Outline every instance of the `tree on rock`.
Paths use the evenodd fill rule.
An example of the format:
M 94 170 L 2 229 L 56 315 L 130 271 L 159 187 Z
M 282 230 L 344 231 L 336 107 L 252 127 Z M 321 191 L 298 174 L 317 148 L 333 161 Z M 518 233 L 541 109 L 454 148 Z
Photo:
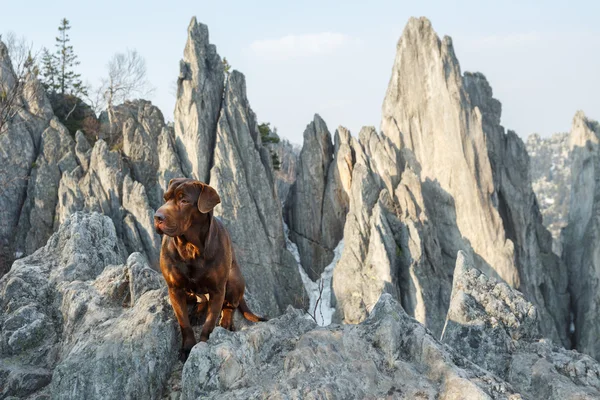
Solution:
M 63 17 L 58 28 L 59 34 L 55 40 L 56 51 L 53 55 L 48 49 L 44 49 L 41 61 L 41 80 L 47 92 L 55 114 L 68 129 L 73 134 L 82 127 L 83 120 L 93 112 L 80 98 L 87 96 L 87 87 L 82 83 L 81 75 L 75 72 L 75 67 L 80 64 L 70 42 L 69 32 L 71 28 L 69 20 Z

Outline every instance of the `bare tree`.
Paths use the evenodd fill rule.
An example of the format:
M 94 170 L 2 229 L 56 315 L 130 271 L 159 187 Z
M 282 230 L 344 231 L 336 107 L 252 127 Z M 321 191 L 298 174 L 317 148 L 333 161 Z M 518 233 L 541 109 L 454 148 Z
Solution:
M 27 100 L 23 98 L 25 93 L 23 89 L 29 74 L 37 74 L 36 59 L 37 54 L 32 53 L 33 44 L 27 42 L 24 37 L 17 37 L 14 33 L 10 32 L 2 36 L 0 34 L 0 41 L 5 41 L 6 45 L 0 44 L 0 134 L 4 133 L 8 125 L 22 108 Z
M 145 96 L 149 94 L 153 91 L 146 77 L 146 64 L 144 58 L 140 56 L 136 50 L 129 50 L 125 53 L 116 53 L 111 59 L 108 64 L 108 77 L 104 79 L 101 86 L 108 113 L 110 125 L 112 131 L 112 126 L 115 121 L 114 108 L 115 104 L 121 103 L 135 96 Z

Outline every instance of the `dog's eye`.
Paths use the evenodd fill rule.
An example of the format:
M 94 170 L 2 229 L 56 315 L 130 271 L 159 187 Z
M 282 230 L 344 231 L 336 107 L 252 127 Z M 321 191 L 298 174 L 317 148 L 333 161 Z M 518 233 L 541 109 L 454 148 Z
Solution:
M 182 198 L 180 198 L 180 203 L 184 204 L 188 204 L 188 201 L 186 199 Z

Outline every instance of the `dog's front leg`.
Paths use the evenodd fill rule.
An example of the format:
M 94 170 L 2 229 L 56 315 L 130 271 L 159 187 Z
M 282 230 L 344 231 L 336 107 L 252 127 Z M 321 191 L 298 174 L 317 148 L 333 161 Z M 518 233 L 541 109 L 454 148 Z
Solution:
M 224 300 L 225 294 L 225 287 L 220 292 L 214 293 L 209 293 L 209 303 L 207 316 L 201 332 L 200 340 L 206 342 L 209 336 L 214 329 L 216 325 L 217 320 L 220 315 L 222 308 Z
M 192 348 L 196 343 L 195 337 L 189 321 L 187 306 L 187 296 L 185 290 L 174 288 L 169 288 L 169 296 L 181 330 L 182 336 L 182 346 L 180 352 L 180 358 L 183 362 L 186 360 Z

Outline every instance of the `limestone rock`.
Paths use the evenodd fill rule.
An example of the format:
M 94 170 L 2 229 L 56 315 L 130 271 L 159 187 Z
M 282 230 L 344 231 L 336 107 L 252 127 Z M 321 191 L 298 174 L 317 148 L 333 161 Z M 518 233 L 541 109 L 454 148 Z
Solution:
M 44 247 L 32 255 L 16 261 L 11 271 L 0 280 L 0 374 L 3 382 L 1 396 L 27 397 L 47 386 L 53 398 L 158 398 L 170 372 L 179 344 L 179 335 L 163 281 L 159 274 L 148 267 L 144 258 L 138 254 L 132 254 L 124 266 L 125 254 L 111 219 L 96 213 L 91 214 L 77 213 L 70 216 Z
M 530 167 L 532 184 L 543 218 L 544 224 L 551 233 L 553 238 L 553 252 L 560 256 L 562 252 L 562 245 L 560 237 L 560 232 L 567 224 L 571 182 L 571 155 L 568 133 L 556 133 L 550 137 L 543 138 L 536 134 L 529 135 L 526 144 L 530 160 Z
M 184 52 L 184 57 L 180 64 L 180 71 L 177 83 L 177 101 L 174 112 L 176 145 L 182 164 L 182 169 L 185 175 L 204 182 L 208 182 L 212 165 L 212 152 L 215 145 L 215 137 L 224 89 L 224 68 L 215 46 L 209 43 L 208 27 L 192 18 L 188 30 L 188 38 Z
M 352 170 L 354 162 L 350 133 L 343 127 L 336 132 L 336 146 L 333 145 L 330 134 L 325 123 L 320 116 L 315 115 L 314 119 L 307 127 L 304 133 L 304 143 L 298 159 L 298 170 L 295 182 L 290 191 L 286 205 L 286 220 L 290 230 L 290 238 L 298 247 L 302 265 L 311 279 L 316 280 L 333 258 L 333 251 L 343 235 L 343 228 L 349 205 L 348 192 L 350 190 Z
M 219 329 L 214 331 L 209 342 L 195 345 L 183 370 L 182 399 L 215 398 L 224 397 L 238 399 L 267 397 L 288 398 L 328 398 L 361 399 L 365 398 L 488 399 L 519 399 L 510 386 L 466 362 L 435 340 L 424 327 L 409 317 L 391 296 L 383 295 L 368 318 L 360 325 L 331 326 L 327 328 L 318 328 L 299 311 L 291 309 L 280 318 L 235 334 Z
M 505 283 L 487 277 L 475 268 L 465 253 L 459 252 L 454 277 L 452 297 L 442 341 L 453 347 L 457 352 L 511 384 L 515 390 L 528 398 L 543 399 L 597 399 L 600 395 L 600 365 L 588 356 L 572 351 L 568 351 L 554 345 L 548 339 L 540 339 L 538 332 L 538 314 L 535 307 L 524 299 L 522 294 L 511 288 Z
M 543 226 L 529 177 L 529 162 L 525 146 L 513 131 L 506 133 L 500 123 L 501 104 L 492 97 L 491 88 L 482 74 L 461 73 L 450 38 L 439 39 L 428 20 L 411 18 L 397 44 L 397 53 L 383 107 L 382 132 L 398 149 L 411 149 L 421 168 L 420 175 L 426 194 L 425 198 L 430 204 L 429 213 L 435 224 L 447 228 L 439 231 L 438 239 L 447 264 L 452 264 L 459 249 L 471 254 L 478 268 L 490 276 L 498 277 L 519 290 L 538 307 L 543 334 L 568 346 L 569 298 L 566 288 L 566 268 L 551 251 L 551 235 Z M 433 205 L 435 198 L 447 199 L 445 204 Z
M 65 172 L 62 177 L 58 194 L 57 221 L 62 222 L 74 211 L 95 211 L 110 216 L 116 226 L 117 232 L 130 252 L 141 252 L 146 255 L 152 266 L 157 269 L 160 249 L 160 236 L 154 231 L 153 220 L 154 210 L 162 204 L 162 196 L 170 179 L 182 176 L 178 156 L 175 150 L 173 132 L 165 123 L 161 112 L 149 102 L 142 100 L 135 100 L 115 107 L 113 124 L 122 134 L 123 146 L 122 153 L 117 149 L 109 150 L 108 145 L 104 140 L 98 140 L 91 149 L 82 134 L 78 135 L 74 153 L 81 166 Z
M 278 197 L 284 206 L 289 194 L 290 189 L 296 179 L 298 159 L 300 151 L 299 147 L 291 143 L 287 140 L 284 139 L 277 143 L 268 143 L 267 147 L 276 155 L 280 162 L 279 170 L 276 170 L 274 175 L 276 192 Z
M 67 129 L 55 117 L 50 121 L 50 125 L 42 134 L 40 151 L 27 184 L 27 197 L 21 210 L 15 245 L 15 251 L 20 254 L 28 255 L 44 245 L 52 234 L 58 221 L 55 214 L 58 201 L 58 193 L 60 181 L 63 172 L 70 172 L 78 166 L 77 160 L 74 151 L 74 143 Z
M 5 45 L 0 41 L 0 90 L 10 94 L 14 94 L 14 106 L 10 110 L 10 116 L 0 132 L 0 277 L 6 272 L 15 256 L 15 245 L 16 229 L 19 221 L 21 208 L 25 200 L 27 192 L 27 183 L 36 160 L 42 134 L 47 127 L 53 115 L 52 109 L 40 84 L 33 76 L 27 76 L 25 82 L 18 83 Z
M 270 159 L 261 156 L 262 146 L 255 115 L 249 106 L 246 94 L 245 77 L 240 73 L 234 70 L 229 76 L 218 125 L 214 153 L 214 161 L 209 182 L 219 193 L 222 203 L 215 208 L 215 215 L 220 217 L 230 234 L 233 242 L 236 255 L 246 281 L 246 293 L 249 303 L 255 312 L 272 316 L 277 315 L 285 309 L 289 304 L 302 305 L 302 299 L 306 298 L 296 263 L 285 247 L 281 207 L 275 193 L 273 178 L 269 173 L 271 169 Z
M 340 260 L 333 273 L 333 289 L 337 305 L 336 318 L 347 323 L 358 323 L 365 319 L 382 293 L 390 293 L 400 300 L 405 310 L 424 324 L 437 335 L 441 334 L 448 306 L 451 271 L 445 263 L 437 238 L 436 227 L 430 222 L 419 175 L 419 167 L 409 151 L 402 154 L 385 137 L 378 135 L 374 128 L 363 128 L 359 135 L 359 141 L 354 146 L 356 161 L 353 170 L 350 194 L 350 208 L 344 229 L 344 249 Z
M 567 227 L 562 231 L 563 259 L 569 267 L 569 290 L 571 294 L 574 317 L 574 348 L 600 360 L 600 248 L 599 244 L 600 234 L 600 124 L 585 117 L 584 112 L 578 112 L 574 118 L 570 136 L 571 158 L 571 184 L 570 201 Z
M 90 160 L 92 147 L 91 146 L 85 135 L 82 131 L 77 131 L 75 141 L 76 139 L 75 149 L 75 153 L 79 164 L 83 169 L 85 172 L 89 167 Z

